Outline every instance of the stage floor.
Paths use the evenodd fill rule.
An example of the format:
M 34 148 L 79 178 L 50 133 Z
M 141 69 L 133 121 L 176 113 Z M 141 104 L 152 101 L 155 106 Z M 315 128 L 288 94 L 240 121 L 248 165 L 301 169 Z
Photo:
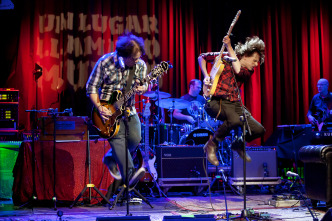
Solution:
M 223 192 L 217 192 L 211 193 L 211 198 L 208 193 L 195 196 L 190 192 L 168 192 L 167 197 L 155 197 L 147 196 L 147 198 L 154 208 L 152 208 L 144 202 L 140 204 L 129 205 L 129 212 L 133 217 L 138 216 L 149 216 L 151 221 L 162 221 L 165 216 L 185 216 L 213 214 L 216 220 L 225 220 L 222 215 L 225 215 L 226 210 L 225 197 Z M 0 220 L 12 221 L 31 220 L 37 221 L 60 220 L 57 214 L 59 211 L 63 212 L 62 220 L 66 220 L 95 221 L 97 217 L 122 217 L 127 215 L 127 204 L 117 205 L 110 211 L 108 205 L 90 205 L 84 204 L 75 206 L 71 209 L 60 202 L 57 203 L 57 211 L 54 210 L 54 206 L 43 207 L 37 206 L 30 208 L 24 207 L 20 208 L 13 205 L 11 201 L 0 201 Z M 313 219 L 305 206 L 292 206 L 276 207 L 271 204 L 272 195 L 268 194 L 253 194 L 247 193 L 246 208 L 251 209 L 256 213 L 265 213 L 271 217 L 264 220 L 281 220 L 304 221 L 312 221 Z M 243 197 L 229 191 L 226 195 L 228 212 L 234 215 L 239 215 L 244 207 Z M 314 213 L 320 220 L 326 212 L 324 211 L 315 209 Z M 249 220 L 259 220 L 257 218 Z M 136 220 L 134 218 L 129 220 Z

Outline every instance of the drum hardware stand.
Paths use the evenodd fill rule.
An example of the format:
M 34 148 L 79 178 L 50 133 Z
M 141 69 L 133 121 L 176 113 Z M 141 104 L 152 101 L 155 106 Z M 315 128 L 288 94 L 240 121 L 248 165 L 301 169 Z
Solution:
M 157 108 L 158 106 L 157 111 L 158 109 L 157 113 L 158 117 L 157 115 L 157 119 L 159 122 L 156 124 L 158 125 L 160 123 L 160 108 L 159 104 L 160 106 L 159 91 L 160 91 L 159 88 L 159 77 L 158 77 L 155 82 L 156 82 L 157 86 L 157 91 L 156 89 L 157 95 Z M 158 138 L 158 144 L 160 144 L 160 128 L 161 127 L 157 126 L 157 133 L 159 135 Z
M 94 184 L 92 184 L 91 177 L 91 168 L 90 145 L 89 130 L 87 130 L 87 155 L 88 166 L 89 182 L 83 189 L 70 206 L 70 209 L 74 208 L 73 207 L 83 195 L 88 187 L 89 189 L 89 204 L 91 204 L 91 188 L 92 188 L 110 205 L 111 205 L 110 201 L 104 196 Z M 85 122 L 85 124 L 88 124 L 88 122 Z
M 169 109 L 170 115 L 170 129 L 171 127 L 170 131 L 170 142 L 168 142 L 170 146 L 171 145 L 175 145 L 175 143 L 173 143 L 173 131 L 174 133 L 173 128 L 173 112 L 175 108 L 175 104 L 174 106 L 175 101 L 173 99 L 172 103 L 173 101 L 173 104 L 171 108 Z M 169 140 L 168 138 L 169 138 L 168 136 L 168 132 L 167 134 L 167 140 Z

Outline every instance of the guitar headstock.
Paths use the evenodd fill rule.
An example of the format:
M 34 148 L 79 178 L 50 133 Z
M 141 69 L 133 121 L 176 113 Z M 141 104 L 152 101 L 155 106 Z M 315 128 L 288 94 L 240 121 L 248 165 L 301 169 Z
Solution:
M 238 20 L 241 13 L 241 10 L 239 10 L 233 20 L 231 26 L 234 26 L 237 21 Z
M 145 118 L 150 116 L 151 114 L 150 108 L 151 104 L 152 103 L 146 103 L 145 106 L 143 113 L 143 117 Z
M 156 80 L 158 77 L 163 75 L 168 69 L 172 67 L 168 62 L 162 61 L 161 63 L 154 67 L 151 71 L 148 76 L 149 80 Z

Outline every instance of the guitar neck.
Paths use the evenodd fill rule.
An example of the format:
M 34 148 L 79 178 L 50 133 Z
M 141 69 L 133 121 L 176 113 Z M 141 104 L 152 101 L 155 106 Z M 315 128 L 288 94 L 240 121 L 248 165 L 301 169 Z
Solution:
M 166 62 L 162 61 L 161 63 L 151 70 L 151 72 L 143 79 L 141 81 L 144 85 L 144 83 L 148 83 L 152 80 L 155 79 L 161 75 L 168 70 L 169 66 L 170 65 Z M 124 105 L 134 94 L 135 96 L 138 86 L 138 85 L 136 82 L 133 87 L 120 98 L 112 105 L 117 109 L 118 109 Z
M 135 82 L 135 85 L 123 96 L 117 101 L 115 103 L 113 106 L 116 108 L 119 108 L 123 106 L 132 96 L 136 94 L 137 88 L 138 86 Z M 149 73 L 141 82 L 143 83 L 150 82 L 152 79 Z
M 230 36 L 233 29 L 238 19 L 240 14 L 241 14 L 241 10 L 239 10 L 236 15 L 232 22 L 226 35 L 229 36 Z M 223 44 L 221 48 L 220 53 L 218 59 L 221 59 L 222 57 L 222 55 L 225 49 L 225 44 Z

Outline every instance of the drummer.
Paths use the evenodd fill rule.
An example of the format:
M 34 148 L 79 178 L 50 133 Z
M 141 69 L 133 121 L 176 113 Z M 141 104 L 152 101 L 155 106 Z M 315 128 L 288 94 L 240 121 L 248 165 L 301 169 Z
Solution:
M 205 102 L 205 100 L 203 96 L 199 95 L 201 91 L 202 87 L 202 83 L 199 79 L 194 79 L 190 81 L 189 86 L 189 92 L 180 98 L 191 102 L 191 104 L 188 108 L 182 109 L 175 109 L 173 115 L 173 117 L 177 119 L 179 124 L 190 124 L 194 126 L 194 127 L 198 126 L 198 121 L 204 116 L 202 116 L 204 109 L 203 109 Z

